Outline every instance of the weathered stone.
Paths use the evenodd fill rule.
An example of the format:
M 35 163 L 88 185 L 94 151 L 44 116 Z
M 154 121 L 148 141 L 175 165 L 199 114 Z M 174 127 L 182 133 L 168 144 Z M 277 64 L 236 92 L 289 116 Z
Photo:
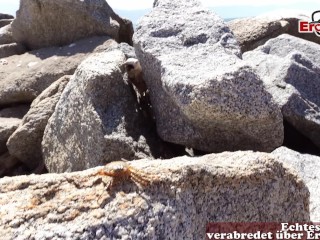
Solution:
M 5 58 L 14 55 L 20 55 L 26 52 L 26 48 L 22 45 L 18 43 L 9 43 L 11 44 L 6 44 L 0 45 L 0 58 Z
M 228 153 L 214 154 L 196 158 L 183 157 L 169 160 L 143 160 L 130 162 L 130 166 L 154 180 L 144 187 L 140 187 L 130 180 L 115 181 L 111 188 L 109 185 L 112 180 L 109 176 L 92 176 L 103 168 L 97 168 L 75 173 L 51 174 L 36 176 L 25 176 L 0 179 L 0 233 L 2 237 L 12 239 L 28 239 L 32 236 L 35 240 L 60 238 L 65 239 L 113 239 L 121 237 L 123 239 L 205 239 L 205 227 L 208 222 L 309 222 L 309 192 L 303 181 L 290 169 L 284 167 L 270 155 L 265 153 L 242 152 Z
M 291 12 L 284 12 L 280 13 L 271 13 L 258 16 L 251 18 L 242 18 L 233 20 L 227 23 L 228 25 L 235 35 L 241 47 L 242 52 L 250 51 L 266 43 L 270 39 L 274 38 L 282 34 L 287 33 L 294 36 L 310 41 L 320 44 L 320 38 L 316 34 L 304 33 L 299 33 L 299 20 L 305 20 L 310 21 L 310 16 L 308 16 Z
M 0 155 L 6 152 L 7 151 L 6 144 L 6 143 L 10 136 L 17 128 L 21 122 L 21 119 L 15 118 L 0 118 Z
M 265 89 L 262 82 L 252 69 L 240 59 L 240 49 L 234 37 L 223 21 L 211 11 L 203 9 L 197 1 L 160 0 L 155 2 L 153 11 L 141 19 L 134 36 L 134 46 L 142 67 L 149 90 L 157 124 L 157 131 L 163 140 L 205 151 L 216 152 L 228 150 L 239 150 L 248 149 L 266 151 L 271 151 L 282 144 L 283 138 L 283 121 L 281 113 L 277 106 L 272 102 L 272 97 Z
M 13 16 L 9 14 L 0 13 L 0 19 L 14 19 L 14 16 Z
M 1 28 L 8 25 L 12 23 L 13 19 L 0 19 L 0 28 Z
M 320 174 L 320 157 L 307 154 L 301 154 L 285 147 L 281 147 L 272 152 L 272 154 L 278 157 L 282 161 L 292 166 L 299 174 L 299 175 L 304 181 L 309 190 L 310 194 L 310 215 L 311 221 L 318 221 L 320 218 L 320 194 L 319 190 Z
M 268 90 L 281 108 L 285 120 L 301 133 L 307 137 L 320 148 L 320 94 L 320 58 L 316 52 L 320 52 L 320 45 L 285 34 L 268 41 L 265 45 L 260 47 L 253 51 L 245 53 L 243 57 L 246 61 L 250 62 L 252 66 L 256 69 L 266 85 Z
M 19 56 L 12 56 L 5 59 L 8 62 L 4 66 L 0 68 L 0 106 L 15 103 L 21 103 L 31 102 L 43 91 L 62 76 L 72 74 L 80 63 L 92 53 L 104 51 L 114 44 L 116 45 L 116 43 L 107 37 L 92 37 L 94 38 L 85 39 L 61 48 L 55 47 L 32 51 Z
M 52 46 L 60 46 L 68 44 L 83 38 L 96 36 L 107 35 L 119 42 L 124 41 L 131 43 L 132 39 L 133 29 L 132 23 L 128 20 L 120 18 L 111 8 L 105 0 L 94 0 L 90 1 L 68 0 L 70 1 L 58 0 L 54 1 L 48 0 L 25 0 L 20 2 L 20 7 L 17 13 L 16 19 L 12 22 L 12 30 L 14 39 L 31 49 L 35 49 Z
M 11 155 L 17 158 L 24 163 L 31 169 L 38 167 L 39 165 L 44 163 L 43 162 L 41 144 L 45 128 L 48 122 L 48 121 L 55 109 L 55 107 L 65 87 L 69 81 L 70 76 L 64 76 L 55 82 L 51 85 L 44 91 L 32 102 L 31 107 L 27 114 L 24 117 L 21 124 L 11 136 L 7 143 L 7 147 Z
M 43 148 L 43 156 L 49 172 L 61 172 L 82 170 L 100 165 L 123 158 L 129 160 L 140 158 L 153 157 L 154 148 L 161 149 L 161 145 L 158 141 L 153 144 L 149 136 L 153 134 L 148 132 L 150 123 L 146 122 L 140 112 L 135 96 L 132 92 L 130 86 L 124 80 L 123 74 L 124 70 L 125 55 L 120 50 L 115 50 L 98 54 L 87 59 L 79 66 L 63 93 L 56 107 L 55 111 L 49 121 L 45 131 L 42 144 Z
M 5 44 L 15 43 L 14 42 L 12 35 L 11 26 L 11 25 L 11 24 L 4 27 L 0 28 L 0 45 Z

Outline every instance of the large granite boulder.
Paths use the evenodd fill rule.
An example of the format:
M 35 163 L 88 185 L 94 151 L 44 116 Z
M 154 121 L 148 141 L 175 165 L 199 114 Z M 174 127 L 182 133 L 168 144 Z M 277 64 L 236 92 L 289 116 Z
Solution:
M 210 11 L 203 8 L 198 1 L 159 0 L 155 2 L 153 10 L 141 19 L 134 35 L 134 46 L 139 60 L 143 69 L 144 77 L 149 89 L 156 120 L 158 133 L 163 140 L 205 151 L 214 152 L 248 149 L 266 151 L 271 151 L 282 144 L 283 138 L 283 119 L 280 111 L 273 101 L 271 96 L 265 89 L 262 82 L 250 66 L 240 59 L 240 49 L 236 40 L 222 19 Z
M 18 159 L 31 169 L 34 169 L 43 163 L 42 152 L 41 144 L 45 128 L 47 124 L 49 119 L 53 113 L 56 105 L 59 100 L 62 93 L 70 78 L 70 76 L 64 76 L 55 82 L 51 85 L 44 91 L 32 102 L 31 107 L 27 114 L 23 118 L 21 123 L 19 126 L 10 137 L 7 142 L 7 147 L 10 154 Z
M 320 38 L 316 34 L 310 33 L 299 33 L 299 21 L 303 20 L 310 21 L 310 16 L 289 11 L 285 11 L 280 13 L 276 12 L 265 14 L 254 17 L 236 19 L 231 21 L 227 23 L 230 28 L 235 35 L 241 47 L 242 52 L 250 51 L 264 44 L 270 39 L 274 38 L 280 35 L 285 33 L 310 41 L 320 44 Z
M 95 0 L 87 1 L 71 0 L 67 1 L 63 0 L 36 0 L 25 0 L 20 2 L 20 7 L 17 13 L 16 19 L 12 22 L 12 30 L 14 38 L 17 42 L 21 43 L 30 49 L 35 49 L 52 46 L 69 44 L 80 39 L 96 36 L 107 35 L 119 42 L 124 41 L 130 43 L 132 38 L 133 30 L 132 23 L 128 20 L 120 18 L 111 8 L 105 0 Z
M 320 79 L 320 56 L 314 53 L 320 52 L 320 45 L 292 36 L 285 34 L 274 39 L 270 40 L 264 45 L 253 51 L 244 54 L 243 58 L 255 68 L 263 80 L 266 85 L 268 90 L 280 107 L 285 120 L 301 133 L 312 141 L 316 145 L 320 147 Z
M 113 45 L 118 45 L 107 37 L 94 37 L 92 38 L 85 39 L 63 47 L 58 47 L 46 48 L 25 53 L 25 54 L 17 56 L 12 56 L 5 59 L 5 65 L 0 67 L 0 106 L 15 103 L 30 103 L 43 91 L 62 76 L 70 74 L 72 75 L 80 63 L 92 53 L 104 51 Z
M 96 175 L 102 168 L 97 168 L 75 173 L 53 174 L 25 176 L 0 179 L 1 188 L 0 229 L 1 236 L 6 239 L 99 239 L 205 239 L 205 227 L 208 222 L 309 222 L 309 192 L 303 181 L 290 169 L 285 167 L 272 156 L 265 153 L 242 152 L 228 153 L 214 154 L 196 158 L 183 157 L 167 160 L 143 160 L 127 163 L 133 171 L 153 181 L 143 187 L 129 179 L 113 179 L 109 177 Z M 112 180 L 114 185 L 109 186 Z
M 273 155 L 279 158 L 279 160 L 289 165 L 295 169 L 299 175 L 304 181 L 309 190 L 310 194 L 310 220 L 315 222 L 320 219 L 320 194 L 319 190 L 320 176 L 320 157 L 307 154 L 303 154 L 294 151 L 285 147 L 281 147 L 272 152 Z
M 119 160 L 122 158 L 129 160 L 140 158 L 153 157 L 156 151 L 161 150 L 161 143 L 157 140 L 148 118 L 144 118 L 143 114 L 139 110 L 139 106 L 129 84 L 124 79 L 124 64 L 126 59 L 124 54 L 119 50 L 112 50 L 92 56 L 84 61 L 78 68 L 62 94 L 54 112 L 49 121 L 45 131 L 42 144 L 44 160 L 49 172 L 59 172 L 83 170 L 92 167 L 102 165 L 108 162 Z

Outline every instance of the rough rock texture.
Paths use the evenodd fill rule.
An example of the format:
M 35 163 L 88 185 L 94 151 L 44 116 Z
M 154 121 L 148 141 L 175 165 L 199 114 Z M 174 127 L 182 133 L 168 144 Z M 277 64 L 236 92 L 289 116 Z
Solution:
M 0 232 L 1 236 L 16 239 L 47 239 L 163 239 L 205 239 L 205 224 L 210 221 L 223 222 L 304 222 L 309 221 L 309 193 L 304 183 L 292 170 L 285 167 L 268 154 L 263 153 L 243 152 L 228 153 L 214 154 L 196 158 L 183 157 L 169 160 L 144 160 L 130 162 L 130 166 L 143 172 L 153 179 L 152 183 L 143 188 L 129 180 L 115 181 L 112 187 L 108 188 L 111 177 L 91 176 L 102 168 L 96 168 L 81 172 L 10 178 L 0 179 Z
M 130 43 L 132 38 L 133 30 L 132 24 L 129 20 L 123 19 L 117 16 L 105 0 L 95 0 L 87 1 L 71 0 L 67 1 L 63 0 L 58 0 L 54 1 L 48 0 L 25 0 L 20 2 L 20 7 L 17 13 L 16 19 L 12 22 L 12 30 L 14 39 L 31 49 L 36 49 L 50 46 L 63 45 L 69 44 L 80 39 L 100 35 L 107 35 L 119 42 L 124 41 Z
M 262 82 L 252 69 L 240 59 L 240 49 L 235 39 L 223 21 L 211 11 L 203 9 L 197 1 L 182 2 L 177 0 L 160 0 L 155 2 L 155 6 L 151 13 L 143 17 L 137 27 L 134 37 L 134 47 L 143 69 L 145 80 L 150 91 L 151 100 L 155 113 L 158 133 L 163 140 L 210 152 L 218 152 L 226 150 L 237 150 L 248 149 L 266 151 L 271 151 L 282 144 L 283 138 L 283 126 L 281 113 L 272 101 L 271 95 L 265 90 Z
M 26 48 L 21 44 L 17 43 L 9 43 L 11 44 L 6 44 L 0 45 L 0 58 L 5 58 L 14 55 L 20 55 L 26 52 Z
M 9 14 L 0 13 L 0 20 L 3 19 L 14 19 L 14 16 L 13 16 Z
M 6 144 L 6 143 L 10 136 L 17 128 L 21 122 L 21 119 L 15 118 L 0 118 L 0 155 L 6 152 L 7 151 Z
M 282 109 L 284 119 L 292 125 L 296 129 L 315 143 L 319 148 L 320 146 L 320 89 L 320 59 L 319 54 L 314 54 L 320 51 L 320 45 L 298 38 L 285 34 L 268 41 L 265 45 L 260 47 L 253 51 L 245 53 L 243 58 L 251 64 L 258 72 L 267 86 L 268 90 Z
M 158 142 L 152 143 L 153 140 L 149 138 L 148 122 L 146 122 L 138 110 L 138 106 L 135 97 L 128 84 L 123 77 L 125 56 L 120 50 L 113 50 L 113 51 L 101 53 L 86 59 L 78 68 L 64 91 L 46 128 L 43 139 L 43 156 L 49 172 L 61 172 L 82 170 L 100 165 L 123 158 L 129 160 L 148 157 L 153 157 L 153 150 L 159 150 L 162 145 Z
M 44 91 L 32 102 L 31 107 L 27 114 L 24 117 L 21 124 L 13 134 L 12 134 L 7 143 L 7 147 L 11 155 L 17 158 L 24 163 L 31 169 L 33 169 L 43 163 L 41 144 L 45 128 L 47 124 L 49 119 L 53 113 L 56 105 L 59 100 L 61 95 L 71 76 L 65 76 L 55 82 L 51 85 Z
M 292 166 L 299 174 L 299 175 L 304 181 L 309 190 L 310 194 L 310 215 L 311 221 L 318 221 L 320 218 L 320 194 L 319 190 L 320 176 L 320 157 L 307 154 L 301 154 L 285 147 L 281 147 L 272 152 L 272 154 L 278 157 L 282 161 Z
M 61 48 L 55 47 L 42 49 L 29 52 L 19 56 L 12 56 L 5 59 L 7 64 L 0 68 L 0 106 L 15 103 L 22 103 L 31 102 L 43 91 L 62 76 L 66 75 L 73 74 L 78 65 L 93 52 L 100 52 L 107 49 L 112 45 L 117 43 L 107 37 L 92 37 L 94 38 L 85 39 Z
M 287 33 L 294 36 L 314 42 L 320 44 L 320 38 L 315 35 L 317 34 L 303 33 L 299 33 L 298 29 L 299 21 L 304 20 L 310 21 L 310 16 L 306 16 L 306 15 L 287 12 L 282 12 L 282 13 L 263 15 L 250 18 L 246 18 L 236 19 L 231 21 L 227 23 L 228 25 L 235 35 L 241 47 L 242 52 L 250 51 L 257 47 L 262 45 L 270 39 L 274 38 L 282 34 Z
M 0 45 L 5 44 L 15 43 L 14 42 L 12 35 L 11 26 L 12 25 L 7 25 L 7 26 L 0 28 Z

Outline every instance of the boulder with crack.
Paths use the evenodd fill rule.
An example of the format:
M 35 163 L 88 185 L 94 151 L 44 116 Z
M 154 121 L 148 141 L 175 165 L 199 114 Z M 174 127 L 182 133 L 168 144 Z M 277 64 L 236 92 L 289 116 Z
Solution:
M 32 102 L 31 107 L 27 114 L 23 118 L 21 123 L 19 126 L 10 137 L 7 142 L 7 147 L 10 154 L 18 159 L 26 165 L 31 169 L 34 169 L 43 163 L 41 144 L 45 128 L 47 124 L 49 119 L 53 113 L 56 105 L 61 95 L 71 76 L 66 75 L 55 82 L 51 85 L 44 91 Z
M 12 30 L 15 41 L 21 43 L 30 49 L 37 49 L 52 46 L 60 46 L 70 44 L 80 39 L 97 36 L 107 35 L 119 42 L 126 42 L 131 43 L 133 28 L 131 21 L 119 17 L 112 9 L 105 0 L 93 0 L 89 1 L 69 0 L 57 0 L 53 1 L 49 0 L 25 0 L 20 2 L 20 7 L 17 13 L 16 19 L 12 22 Z
M 166 160 L 143 160 L 130 162 L 130 167 L 140 174 L 153 180 L 143 187 L 129 179 L 122 181 L 105 176 L 96 175 L 102 168 L 97 168 L 75 173 L 53 174 L 24 176 L 12 178 L 5 178 L 0 180 L 0 235 L 6 239 L 80 239 L 205 239 L 205 227 L 208 222 L 309 222 L 309 192 L 304 183 L 292 169 L 286 167 L 269 154 L 248 152 L 241 152 L 214 154 L 195 158 L 183 157 Z M 109 185 L 112 180 L 114 185 Z
M 320 147 L 320 55 L 315 53 L 320 53 L 320 45 L 292 36 L 285 34 L 274 39 L 270 40 L 264 45 L 253 51 L 247 52 L 242 57 L 255 68 L 263 80 L 266 85 L 268 90 L 280 107 L 285 120 L 293 126 L 297 130 L 312 141 L 316 145 Z
M 54 82 L 64 75 L 72 75 L 79 64 L 91 54 L 94 53 L 103 51 L 114 45 L 118 45 L 116 42 L 107 37 L 94 37 L 75 42 L 75 43 L 62 47 L 57 47 L 45 48 L 38 50 L 28 52 L 22 55 L 8 57 L 2 61 L 4 61 L 3 65 L 0 69 L 0 105 L 8 105 L 14 103 L 31 103 L 37 96 Z
M 85 60 L 78 68 L 62 94 L 57 106 L 46 127 L 42 144 L 44 160 L 49 172 L 59 172 L 83 170 L 123 158 L 129 160 L 156 156 L 163 145 L 158 139 L 153 128 L 152 122 L 141 113 L 135 96 L 128 84 L 124 79 L 124 70 L 125 56 L 119 49 L 97 54 Z
M 144 77 L 149 89 L 156 120 L 158 133 L 163 140 L 205 151 L 214 152 L 229 150 L 243 150 L 248 149 L 266 151 L 271 151 L 282 144 L 283 138 L 283 119 L 280 111 L 273 101 L 271 96 L 265 89 L 263 83 L 251 67 L 240 59 L 240 49 L 236 40 L 222 19 L 210 11 L 205 9 L 195 0 L 183 2 L 176 0 L 159 0 L 155 2 L 153 10 L 141 19 L 134 35 L 134 46 L 144 72 Z

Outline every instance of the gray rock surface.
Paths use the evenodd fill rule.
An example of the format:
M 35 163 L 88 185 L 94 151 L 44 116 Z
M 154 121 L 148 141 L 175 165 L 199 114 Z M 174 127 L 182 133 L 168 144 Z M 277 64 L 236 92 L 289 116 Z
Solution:
M 40 164 L 43 164 L 42 151 L 41 144 L 45 128 L 47 124 L 49 119 L 53 113 L 56 105 L 59 100 L 61 95 L 71 76 L 64 76 L 55 82 L 51 85 L 44 91 L 32 102 L 31 107 L 27 114 L 24 117 L 20 125 L 13 134 L 12 134 L 7 142 L 7 147 L 11 155 L 17 158 L 31 169 L 37 168 Z
M 83 170 L 92 167 L 102 165 L 108 162 L 119 160 L 122 158 L 129 160 L 148 157 L 153 157 L 154 151 L 161 149 L 161 144 L 150 137 L 148 124 L 138 110 L 138 105 L 130 87 L 123 77 L 124 69 L 125 56 L 119 49 L 95 55 L 87 59 L 79 66 L 63 93 L 56 107 L 55 111 L 49 121 L 45 131 L 42 144 L 45 163 L 49 172 L 59 172 Z
M 227 150 L 239 150 L 248 149 L 266 151 L 271 151 L 282 144 L 283 138 L 283 121 L 281 113 L 277 106 L 272 102 L 271 96 L 265 89 L 262 82 L 252 69 L 240 59 L 240 49 L 236 40 L 229 29 L 221 19 L 213 13 L 201 7 L 198 1 L 159 0 L 155 2 L 153 10 L 141 19 L 134 35 L 134 46 L 142 67 L 145 80 L 148 86 L 157 124 L 157 131 L 163 140 L 205 151 L 214 152 L 219 152 Z
M 14 38 L 17 42 L 22 43 L 30 49 L 37 49 L 45 47 L 70 44 L 80 39 L 96 36 L 107 35 L 119 42 L 124 41 L 130 43 L 132 38 L 133 30 L 132 23 L 128 20 L 120 18 L 111 8 L 105 0 L 95 0 L 87 1 L 71 0 L 67 1 L 63 0 L 58 0 L 54 1 L 48 0 L 25 0 L 20 2 L 20 7 L 17 13 L 16 19 L 12 22 L 12 30 Z
M 0 118 L 0 155 L 6 152 L 7 151 L 6 144 L 6 143 L 10 136 L 17 128 L 21 122 L 21 119 L 15 118 Z
M 8 25 L 12 23 L 13 19 L 0 19 L 0 28 L 1 28 Z
M 14 55 L 20 55 L 26 52 L 26 48 L 21 44 L 17 43 L 9 43 L 11 44 L 6 44 L 0 45 L 0 58 L 5 58 Z
M 85 39 L 63 47 L 55 47 L 42 49 L 29 52 L 19 56 L 12 56 L 5 59 L 6 65 L 0 68 L 0 106 L 15 103 L 21 103 L 31 102 L 43 91 L 62 76 L 70 74 L 72 75 L 80 63 L 92 53 L 104 51 L 114 44 L 116 45 L 116 43 L 107 37 L 95 37 L 91 38 Z
M 292 126 L 315 143 L 319 148 L 320 146 L 320 89 L 320 56 L 316 52 L 320 52 L 320 45 L 298 38 L 285 34 L 274 39 L 270 40 L 264 45 L 253 51 L 245 53 L 242 58 L 247 61 L 256 69 L 266 85 L 269 91 L 281 108 L 285 120 L 289 122 Z
M 311 221 L 317 222 L 320 218 L 320 194 L 319 190 L 320 184 L 320 157 L 307 154 L 303 154 L 294 151 L 285 147 L 281 147 L 272 152 L 273 155 L 278 157 L 280 161 L 282 161 L 290 165 L 297 171 L 299 175 L 304 181 L 309 190 L 310 194 L 310 215 Z
M 11 29 L 11 25 L 7 25 L 7 26 L 0 28 L 0 45 L 5 44 L 7 44 L 14 43 L 14 42 Z
M 130 162 L 130 166 L 145 176 L 153 180 L 145 187 L 140 186 L 129 179 L 120 181 L 114 180 L 112 187 L 108 188 L 111 181 L 111 177 L 92 176 L 102 169 L 100 167 L 81 172 L 35 176 L 25 176 L 0 179 L 0 233 L 2 237 L 12 239 L 45 239 L 117 239 L 204 239 L 206 222 L 309 222 L 309 193 L 304 183 L 292 170 L 285 167 L 268 154 L 264 153 L 242 152 L 226 153 L 209 155 L 197 158 L 182 157 L 168 160 L 143 160 Z
M 320 38 L 315 35 L 317 34 L 303 33 L 299 33 L 298 28 L 300 20 L 304 20 L 309 21 L 311 16 L 307 16 L 303 14 L 298 14 L 293 12 L 287 11 L 289 12 L 273 13 L 265 14 L 254 17 L 236 19 L 231 21 L 227 23 L 228 25 L 235 35 L 241 47 L 242 52 L 250 51 L 264 44 L 270 39 L 274 38 L 280 35 L 285 33 L 310 41 L 320 44 Z

